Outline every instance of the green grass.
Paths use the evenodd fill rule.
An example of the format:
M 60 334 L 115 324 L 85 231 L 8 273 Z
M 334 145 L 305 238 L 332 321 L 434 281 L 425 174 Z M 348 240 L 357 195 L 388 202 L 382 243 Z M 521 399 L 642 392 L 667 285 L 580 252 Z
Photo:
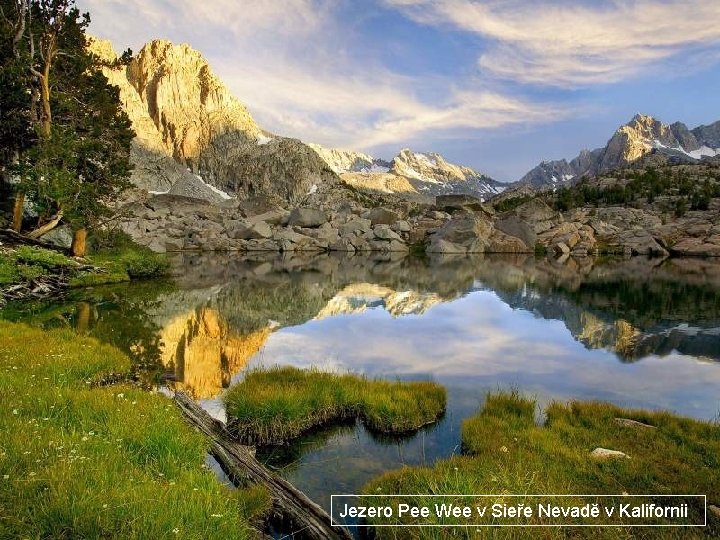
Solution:
M 225 396 L 229 427 L 236 436 L 245 443 L 263 445 L 284 443 L 312 429 L 334 421 L 357 417 L 361 418 L 369 429 L 385 433 L 401 433 L 415 430 L 436 420 L 442 415 L 446 404 L 446 393 L 444 387 L 432 382 L 410 382 L 371 380 L 356 375 L 325 373 L 314 369 L 304 370 L 291 367 L 278 367 L 250 372 L 241 383 L 233 386 Z
M 93 382 L 112 373 L 127 372 L 131 361 L 117 349 L 63 330 L 46 332 L 17 324 L 0 322 L 0 517 L 0 538 L 252 538 L 256 534 L 249 524 L 268 508 L 270 498 L 261 487 L 232 491 L 219 483 L 214 473 L 204 466 L 207 441 L 185 424 L 170 399 L 129 386 L 95 387 Z
M 44 276 L 54 274 L 73 274 L 79 265 L 76 261 L 58 252 L 37 247 L 27 246 L 19 246 L 12 250 L 0 251 L 0 287 L 35 279 Z
M 166 274 L 169 268 L 169 261 L 165 255 L 156 253 L 144 246 L 135 245 L 135 246 L 103 251 L 91 256 L 90 260 L 106 267 L 115 269 L 121 272 L 125 272 L 130 279 L 142 279 L 162 276 Z
M 620 494 L 707 494 L 709 504 L 717 504 L 720 499 L 720 427 L 662 412 L 622 409 L 606 403 L 590 402 L 553 403 L 545 410 L 546 422 L 541 426 L 536 423 L 536 402 L 514 393 L 490 394 L 481 412 L 463 422 L 462 430 L 463 455 L 440 461 L 430 467 L 410 467 L 388 473 L 370 482 L 364 489 L 364 493 L 383 494 Z M 595 528 L 555 529 L 482 529 L 483 537 L 514 538 L 660 538 L 717 537 L 720 527 L 718 520 L 709 514 L 709 527 L 703 530 L 673 529 L 651 529 L 652 535 L 642 529 Z M 376 530 L 378 538 L 445 538 L 444 534 L 459 538 L 480 537 L 474 530 L 450 529 L 408 528 L 380 528 Z M 619 450 L 629 455 L 630 459 L 598 460 L 589 457 L 589 452 L 598 447 Z M 614 418 L 628 418 L 652 425 L 655 429 L 618 426 Z M 409 497 L 410 502 L 430 506 L 438 501 L 430 498 Z M 372 498 L 372 504 L 382 504 L 383 498 Z
M 68 287 L 81 287 L 120 283 L 138 279 L 154 278 L 166 275 L 169 267 L 169 261 L 164 255 L 155 253 L 145 247 L 136 245 L 123 245 L 122 248 L 105 250 L 87 257 L 89 265 L 97 266 L 100 270 L 80 270 L 80 263 L 60 252 L 33 246 L 21 246 L 0 252 L 0 287 L 34 280 L 43 276 L 60 275 L 67 276 Z

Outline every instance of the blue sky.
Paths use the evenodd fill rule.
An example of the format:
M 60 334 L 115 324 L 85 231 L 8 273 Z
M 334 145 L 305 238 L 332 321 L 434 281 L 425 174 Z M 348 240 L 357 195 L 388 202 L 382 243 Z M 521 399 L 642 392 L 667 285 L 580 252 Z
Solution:
M 136 50 L 155 37 L 187 43 L 203 53 L 220 76 L 266 130 L 326 145 L 367 151 L 389 159 L 403 147 L 444 153 L 449 160 L 470 165 L 502 181 L 516 180 L 541 160 L 575 156 L 580 149 L 603 146 L 616 128 L 638 112 L 649 113 L 669 123 L 680 119 L 691 127 L 720 120 L 720 2 L 701 0 L 570 1 L 468 0 L 78 0 L 81 8 L 92 12 L 92 33 L 112 40 L 117 50 L 130 47 Z

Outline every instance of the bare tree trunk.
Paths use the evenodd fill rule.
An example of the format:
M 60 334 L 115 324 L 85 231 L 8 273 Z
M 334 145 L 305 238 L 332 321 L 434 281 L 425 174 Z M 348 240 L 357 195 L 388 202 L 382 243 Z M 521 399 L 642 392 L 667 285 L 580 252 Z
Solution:
M 57 227 L 61 220 L 63 216 L 63 212 L 61 210 L 52 220 L 45 224 L 32 231 L 25 236 L 30 237 L 28 238 L 38 239 L 52 230 Z
M 21 191 L 18 191 L 15 196 L 15 200 L 13 212 L 13 216 L 12 229 L 17 232 L 20 232 L 22 228 L 22 224 L 24 209 L 25 193 Z
M 51 63 L 46 60 L 43 73 L 40 79 L 40 89 L 42 110 L 41 111 L 41 124 L 40 128 L 41 134 L 44 138 L 48 138 L 50 136 L 52 123 L 52 115 L 50 103 L 50 71 Z
M 74 256 L 77 257 L 84 257 L 86 253 L 86 248 L 87 230 L 84 228 L 80 228 L 75 231 L 71 249 Z
M 22 39 L 25 32 L 26 24 L 26 20 L 28 9 L 28 0 L 21 0 L 17 2 L 18 15 L 15 27 L 15 33 L 12 40 L 12 49 L 15 57 L 19 57 L 19 53 L 18 46 Z

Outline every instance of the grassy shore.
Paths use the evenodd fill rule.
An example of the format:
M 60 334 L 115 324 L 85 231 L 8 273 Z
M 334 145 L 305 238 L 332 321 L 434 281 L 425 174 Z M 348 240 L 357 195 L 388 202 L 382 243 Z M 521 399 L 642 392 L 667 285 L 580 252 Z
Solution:
M 720 428 L 717 424 L 700 422 L 666 413 L 622 409 L 606 403 L 588 402 L 554 403 L 545 410 L 546 423 L 538 426 L 536 402 L 513 393 L 499 393 L 488 396 L 482 411 L 464 422 L 462 429 L 463 455 L 440 461 L 430 467 L 409 467 L 383 475 L 367 485 L 363 492 L 377 494 L 497 494 L 500 501 L 505 494 L 707 494 L 708 504 L 717 504 L 720 499 Z M 620 529 L 616 528 L 532 529 L 523 528 L 470 530 L 457 528 L 376 528 L 377 538 L 585 538 L 685 538 L 716 537 L 720 531 L 718 519 L 709 512 L 707 529 Z M 598 447 L 623 451 L 630 459 L 596 459 L 589 452 Z M 409 502 L 431 506 L 439 500 L 426 497 L 409 497 Z M 618 418 L 635 420 L 654 427 L 619 424 Z M 452 523 L 432 518 L 422 523 Z M 382 504 L 383 498 L 367 499 L 374 504 Z M 507 499 L 508 504 L 519 501 Z
M 444 387 L 432 382 L 410 382 L 371 380 L 357 375 L 325 373 L 315 370 L 302 370 L 291 367 L 277 367 L 248 373 L 244 380 L 230 389 L 225 398 L 229 428 L 245 443 L 258 445 L 279 444 L 295 438 L 307 431 L 327 423 L 360 416 L 368 428 L 385 433 L 399 433 L 411 431 L 433 422 L 443 413 L 446 403 L 446 393 Z
M 68 331 L 44 331 L 0 321 L 0 514 L 0 538 L 254 538 L 256 534 L 250 523 L 269 508 L 269 495 L 260 487 L 234 491 L 220 484 L 214 473 L 205 466 L 207 440 L 185 425 L 170 399 L 129 386 L 97 386 L 93 383 L 110 374 L 127 372 L 131 361 L 114 348 Z
M 121 249 L 106 250 L 87 257 L 85 261 L 81 262 L 57 251 L 31 246 L 19 246 L 12 248 L 0 249 L 0 292 L 3 288 L 18 284 L 42 282 L 45 277 L 59 279 L 66 287 L 78 287 L 125 282 L 136 279 L 160 276 L 166 273 L 169 264 L 164 256 L 159 255 L 142 246 L 126 246 Z

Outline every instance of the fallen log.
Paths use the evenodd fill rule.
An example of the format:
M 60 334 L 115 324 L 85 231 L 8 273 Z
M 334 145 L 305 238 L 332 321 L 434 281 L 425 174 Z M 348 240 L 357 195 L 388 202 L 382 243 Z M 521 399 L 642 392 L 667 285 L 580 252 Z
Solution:
M 223 469 L 237 486 L 249 482 L 261 484 L 270 491 L 275 512 L 298 529 L 298 537 L 322 540 L 351 540 L 351 536 L 345 528 L 332 525 L 330 516 L 318 505 L 291 484 L 267 469 L 255 459 L 251 448 L 235 442 L 223 423 L 213 418 L 193 400 L 183 392 L 176 392 L 175 401 L 187 422 L 211 439 L 210 453 L 220 464 Z
M 71 254 L 70 250 L 49 244 L 40 240 L 23 235 L 11 229 L 0 229 L 0 245 L 8 246 L 11 247 L 19 245 L 27 245 L 40 247 L 61 252 L 65 254 Z

